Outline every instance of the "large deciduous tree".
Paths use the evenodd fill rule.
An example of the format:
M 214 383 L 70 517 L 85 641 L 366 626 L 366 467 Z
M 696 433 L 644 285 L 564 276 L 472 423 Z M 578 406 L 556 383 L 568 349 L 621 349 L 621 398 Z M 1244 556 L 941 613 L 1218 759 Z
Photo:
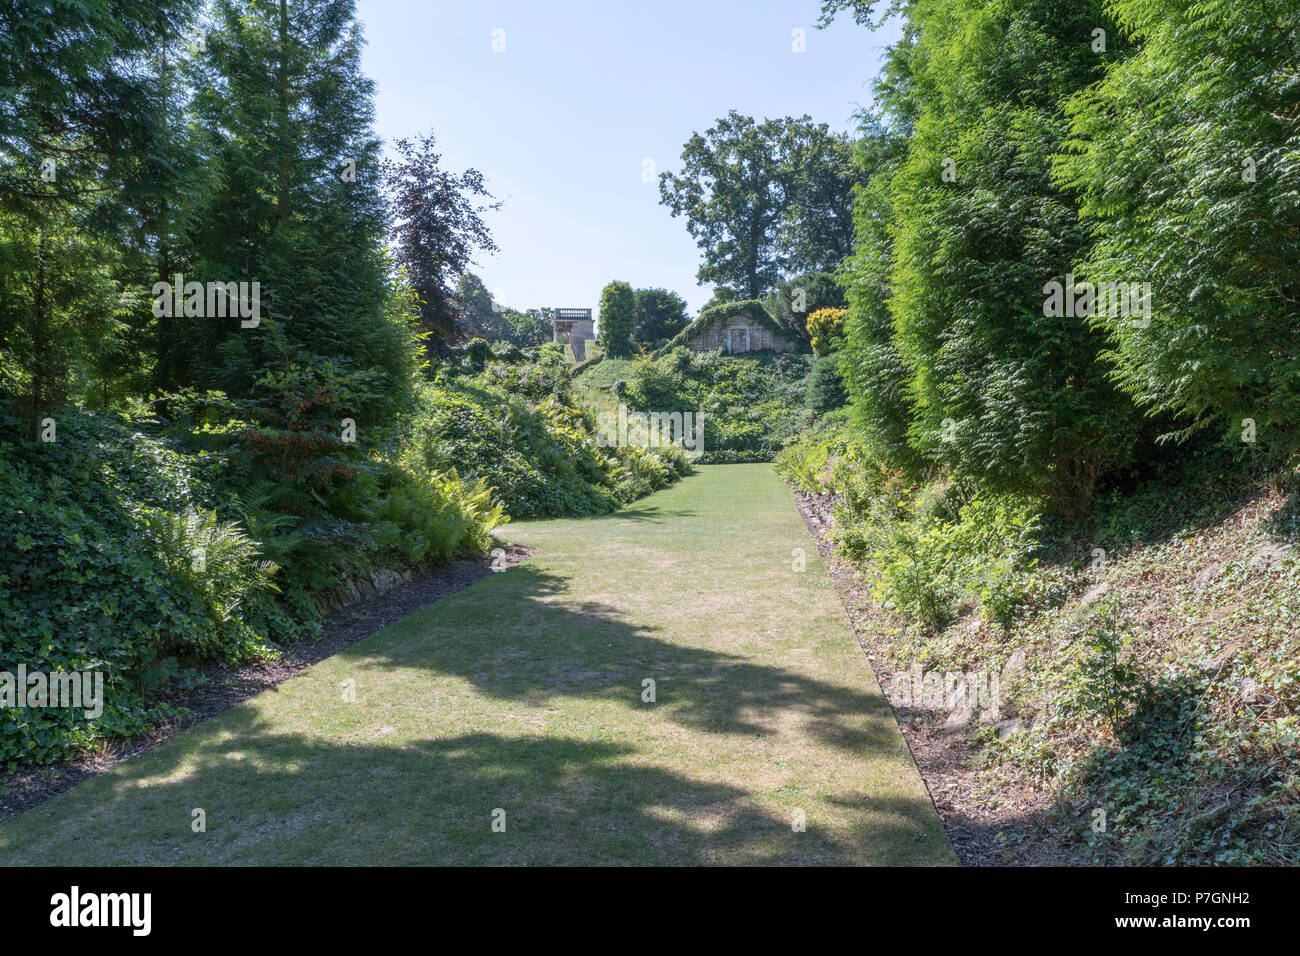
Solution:
M 499 208 L 499 203 L 481 203 L 480 198 L 492 199 L 481 173 L 471 168 L 458 175 L 442 169 L 432 134 L 414 140 L 402 139 L 395 143 L 399 158 L 382 164 L 393 218 L 392 229 L 398 259 L 421 300 L 422 327 L 441 342 L 455 342 L 460 336 L 455 282 L 469 269 L 476 251 L 493 252 L 497 248 L 481 215 L 485 210 Z
M 676 216 L 683 216 L 703 255 L 697 279 L 734 288 L 746 298 L 758 298 L 784 274 L 834 267 L 850 250 L 852 237 L 851 190 L 856 176 L 849 141 L 807 117 L 757 121 L 733 110 L 703 134 L 695 133 L 683 147 L 681 173 L 664 172 L 659 179 L 661 202 Z
M 490 340 L 500 336 L 502 329 L 501 314 L 503 310 L 501 306 L 494 304 L 491 294 L 479 276 L 468 271 L 461 274 L 457 280 L 453 294 L 454 305 L 458 312 L 457 323 L 465 334 L 471 337 L 480 336 Z
M 779 231 L 777 243 L 784 275 L 833 272 L 852 251 L 854 235 L 852 195 L 854 186 L 865 178 L 855 159 L 855 145 L 851 137 L 830 132 L 826 124 L 810 124 L 806 119 L 794 127 L 795 143 L 790 174 L 789 204 Z

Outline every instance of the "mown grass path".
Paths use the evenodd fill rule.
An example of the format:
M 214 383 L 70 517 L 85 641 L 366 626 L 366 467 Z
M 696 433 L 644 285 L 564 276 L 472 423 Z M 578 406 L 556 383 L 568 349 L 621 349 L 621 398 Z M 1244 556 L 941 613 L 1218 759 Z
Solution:
M 535 557 L 425 608 L 279 686 L 0 826 L 0 864 L 694 864 L 944 864 L 955 859 L 887 704 L 881 696 L 787 489 L 767 465 L 713 466 L 619 513 L 601 518 L 508 525 L 503 537 L 540 548 Z M 205 810 L 206 832 L 192 832 L 194 809 Z M 796 548 L 806 552 L 807 570 L 792 570 Z

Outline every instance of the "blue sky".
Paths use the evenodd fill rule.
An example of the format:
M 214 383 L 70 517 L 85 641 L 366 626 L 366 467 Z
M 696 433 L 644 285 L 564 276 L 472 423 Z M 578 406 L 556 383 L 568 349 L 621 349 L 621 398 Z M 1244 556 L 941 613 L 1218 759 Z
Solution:
M 837 130 L 852 130 L 855 111 L 871 102 L 870 87 L 886 47 L 897 39 L 896 23 L 872 33 L 843 17 L 827 30 L 817 30 L 818 0 L 456 0 L 358 0 L 358 11 L 368 42 L 362 65 L 377 85 L 377 132 L 386 141 L 433 130 L 445 167 L 456 172 L 471 166 L 481 170 L 503 207 L 486 218 L 500 251 L 479 256 L 475 270 L 500 302 L 515 308 L 553 306 L 596 307 L 601 287 L 612 279 L 675 290 L 697 311 L 712 293 L 695 282 L 699 253 L 684 224 L 658 203 L 657 175 L 645 182 L 646 159 L 656 172 L 679 169 L 680 148 L 694 131 L 703 131 L 731 109 L 760 118 L 807 114 Z M 806 53 L 793 52 L 795 29 L 805 30 Z M 493 52 L 494 35 L 505 52 Z

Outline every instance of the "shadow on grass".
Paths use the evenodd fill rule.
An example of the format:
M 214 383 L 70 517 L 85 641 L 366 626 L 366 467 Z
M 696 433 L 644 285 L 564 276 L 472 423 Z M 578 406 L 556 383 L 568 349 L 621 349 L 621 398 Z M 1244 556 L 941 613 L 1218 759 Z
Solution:
M 488 696 L 543 706 L 554 697 L 581 697 L 622 702 L 629 709 L 666 711 L 674 721 L 698 733 L 756 735 L 774 732 L 768 717 L 779 712 L 795 712 L 801 719 L 799 732 L 822 745 L 864 756 L 902 746 L 897 725 L 885 699 L 860 687 L 827 683 L 792 669 L 755 662 L 749 657 L 663 640 L 653 628 L 621 620 L 619 610 L 593 601 L 573 601 L 575 583 L 524 563 L 419 613 L 356 649 L 366 668 L 414 667 L 460 676 Z M 656 681 L 656 704 L 641 702 L 644 679 Z M 704 626 L 687 615 L 683 627 Z M 567 604 L 543 599 L 564 594 Z
M 593 517 L 592 521 L 615 521 L 621 519 L 653 524 L 663 524 L 668 523 L 665 519 L 672 519 L 696 517 L 698 512 L 680 509 L 650 508 L 627 508 Z
M 356 674 L 359 704 L 322 703 L 295 690 L 296 707 L 364 707 L 363 729 L 322 739 L 286 730 L 289 715 L 270 720 L 244 705 L 0 827 L 0 862 L 18 862 L 24 843 L 42 843 L 41 857 L 52 862 L 129 863 L 460 864 L 936 863 L 949 859 L 946 838 L 919 782 L 888 705 L 880 696 L 730 653 L 675 643 L 594 601 L 572 601 L 578 583 L 524 563 L 458 592 L 342 652 L 335 660 Z M 486 698 L 542 706 L 558 698 L 580 698 L 653 714 L 653 724 L 613 717 L 607 705 L 564 718 L 581 721 L 582 730 L 501 732 L 481 706 L 439 721 L 451 734 L 405 735 L 385 744 L 384 711 L 397 667 L 460 677 Z M 695 779 L 690 762 L 713 760 L 713 739 L 733 762 L 754 739 L 776 737 L 802 762 L 797 789 L 781 786 L 789 779 L 757 751 L 741 780 Z M 209 831 L 195 836 L 188 831 L 192 807 L 204 807 Z M 859 811 L 819 821 L 817 813 L 840 802 Z M 870 786 L 853 763 L 880 760 Z M 642 680 L 657 681 L 657 702 L 642 702 Z M 808 812 L 806 833 L 791 828 L 797 808 Z M 492 813 L 505 810 L 506 833 L 492 832 Z M 424 700 L 434 712 L 447 706 L 433 689 Z M 673 723 L 696 735 L 677 741 Z M 702 626 L 687 615 L 682 626 Z
M 281 733 L 241 710 L 236 739 L 208 737 L 189 753 L 197 768 L 178 779 L 150 783 L 147 795 L 119 783 L 116 801 L 129 800 L 131 820 L 171 818 L 167 831 L 100 847 L 98 859 L 112 863 L 173 863 L 544 865 L 579 864 L 836 864 L 878 855 L 878 863 L 932 862 L 938 857 L 928 804 L 893 797 L 870 801 L 871 823 L 836 833 L 820 824 L 810 802 L 805 832 L 795 832 L 790 823 L 799 798 L 793 795 L 789 812 L 757 806 L 741 786 L 700 781 L 665 767 L 631 763 L 637 752 L 628 744 L 557 737 L 516 738 L 483 731 L 415 741 L 402 746 L 329 744 Z M 204 806 L 208 832 L 192 835 L 188 826 L 190 806 Z M 102 835 L 93 822 L 80 837 L 93 843 Z M 493 832 L 493 819 L 504 820 L 505 832 Z

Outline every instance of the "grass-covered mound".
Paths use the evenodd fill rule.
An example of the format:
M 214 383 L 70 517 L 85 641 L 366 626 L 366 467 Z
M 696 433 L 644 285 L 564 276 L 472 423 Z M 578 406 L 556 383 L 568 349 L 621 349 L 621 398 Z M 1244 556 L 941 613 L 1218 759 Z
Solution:
M 787 353 L 753 353 L 741 359 L 712 352 L 697 353 L 680 345 L 655 358 L 643 357 L 631 360 L 606 360 L 580 376 L 579 401 L 592 412 L 615 411 L 621 403 L 631 410 L 649 412 L 688 412 L 704 415 L 703 452 L 694 459 L 701 464 L 771 461 L 776 452 L 804 428 L 812 417 L 806 407 L 808 378 L 812 356 Z
M 677 334 L 664 346 L 655 352 L 656 357 L 665 355 L 680 347 L 684 347 L 692 338 L 708 329 L 715 321 L 728 319 L 743 314 L 750 319 L 774 333 L 788 339 L 796 338 L 789 329 L 785 328 L 772 318 L 760 301 L 756 299 L 749 299 L 715 304 L 702 310 L 699 316 Z

